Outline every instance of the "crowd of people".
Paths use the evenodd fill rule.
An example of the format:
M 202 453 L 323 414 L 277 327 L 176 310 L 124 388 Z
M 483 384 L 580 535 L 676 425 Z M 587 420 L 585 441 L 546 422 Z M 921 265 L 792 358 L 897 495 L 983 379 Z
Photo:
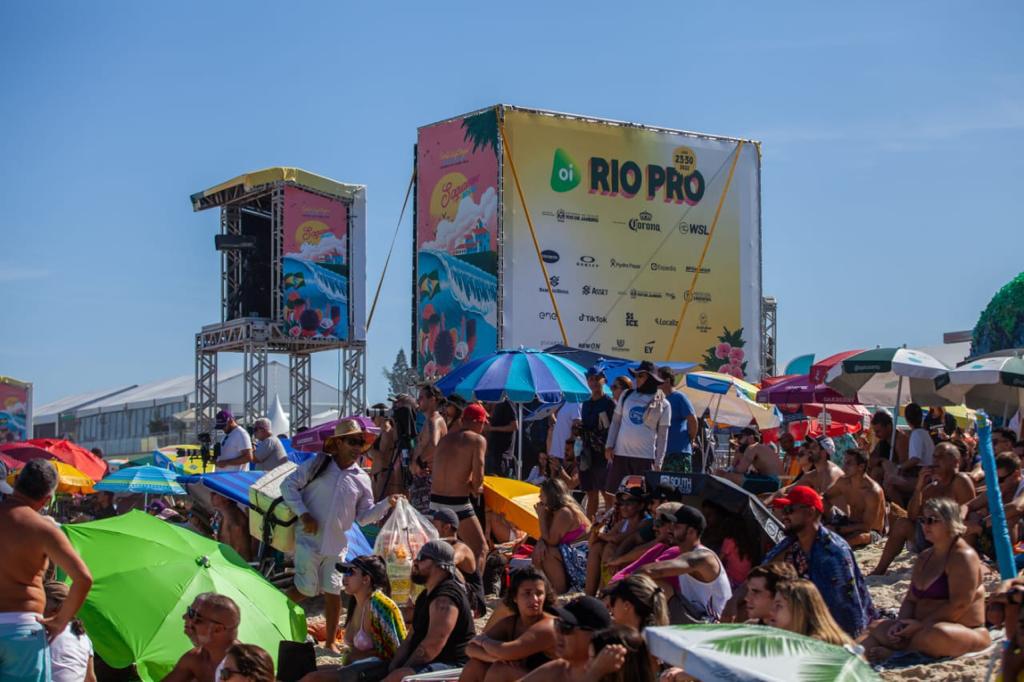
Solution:
M 828 436 L 766 436 L 752 426 L 736 432 L 728 462 L 709 471 L 772 509 L 785 535 L 775 543 L 757 526 L 742 521 L 711 496 L 689 505 L 676 487 L 650 484 L 647 472 L 706 472 L 708 415 L 696 415 L 671 370 L 643 362 L 631 377 L 616 377 L 608 397 L 602 371 L 588 371 L 591 398 L 532 421 L 523 450 L 516 452 L 517 412 L 507 403 L 485 404 L 448 400 L 431 384 L 372 411 L 376 434 L 354 419 L 341 420 L 316 456 L 298 466 L 281 484 L 282 498 L 297 515 L 292 600 L 324 599 L 325 649 L 343 653 L 343 663 L 308 672 L 305 681 L 399 679 L 428 672 L 460 669 L 461 680 L 681 680 L 690 678 L 649 655 L 642 633 L 648 627 L 668 624 L 738 622 L 778 628 L 843 647 L 876 664 L 908 652 L 930 657 L 960 656 L 990 646 L 990 627 L 1004 624 L 1011 643 L 1003 662 L 1006 675 L 1024 670 L 1019 620 L 1024 580 L 1005 582 L 986 603 L 985 566 L 994 556 L 991 517 L 975 439 L 938 409 L 905 408 L 908 431 L 897 429 L 891 414 L 878 410 L 854 447 L 839 449 Z M 88 637 L 74 618 L 91 586 L 90 574 L 57 526 L 41 515 L 57 487 L 54 467 L 38 459 L 25 466 L 0 509 L 0 544 L 19 548 L 0 565 L 0 678 L 47 679 L 93 679 L 93 656 Z M 200 594 L 181 616 L 191 644 L 167 680 L 271 680 L 275 676 L 271 655 L 237 639 L 244 612 L 226 595 Z M 368 554 L 345 562 L 350 527 L 381 522 L 402 494 L 432 523 L 439 537 L 420 546 L 413 557 L 410 580 L 422 589 L 408 604 L 394 601 L 385 558 Z M 530 479 L 539 484 L 538 537 L 530 538 L 502 515 L 482 509 L 484 475 L 510 475 L 517 459 L 531 465 Z M 256 443 L 226 410 L 216 416 L 225 436 L 217 469 L 251 465 L 271 469 L 286 456 L 264 419 L 255 423 Z M 879 613 L 874 604 L 855 551 L 870 545 L 884 546 L 872 574 L 881 576 L 905 547 L 916 555 L 909 588 L 897 612 Z M 1010 429 L 997 429 L 992 438 L 999 484 L 1014 542 L 1024 509 L 1023 444 Z M 214 494 L 214 535 L 250 558 L 244 515 L 233 501 Z M 501 600 L 486 606 L 487 573 L 497 559 Z M 62 569 L 70 584 L 42 582 L 49 561 Z M 96 518 L 117 514 L 112 498 L 95 497 Z M 191 523 L 164 510 L 148 510 L 169 522 Z M 70 666 L 83 675 L 61 677 Z

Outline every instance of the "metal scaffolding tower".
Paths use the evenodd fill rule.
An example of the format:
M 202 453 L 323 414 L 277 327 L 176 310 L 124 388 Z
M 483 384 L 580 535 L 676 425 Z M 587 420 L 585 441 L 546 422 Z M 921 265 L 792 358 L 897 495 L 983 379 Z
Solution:
M 773 297 L 763 297 L 762 302 L 761 329 L 762 346 L 761 355 L 761 366 L 762 376 L 775 376 L 777 372 L 777 300 Z

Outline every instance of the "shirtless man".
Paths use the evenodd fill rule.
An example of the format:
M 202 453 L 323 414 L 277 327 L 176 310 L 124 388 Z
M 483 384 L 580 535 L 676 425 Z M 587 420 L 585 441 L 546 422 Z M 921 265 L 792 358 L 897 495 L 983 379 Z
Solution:
M 433 474 L 430 495 L 430 510 L 451 509 L 459 520 L 458 537 L 468 545 L 476 557 L 478 568 L 485 565 L 486 542 L 482 527 L 471 504 L 471 496 L 481 494 L 483 490 L 484 460 L 486 449 L 486 440 L 481 434 L 487 421 L 487 414 L 483 406 L 475 403 L 466 406 L 462 414 L 460 430 L 447 434 L 437 445 L 433 458 Z
M 838 481 L 844 476 L 844 469 L 833 463 L 828 452 L 822 445 L 820 439 L 808 438 L 805 444 L 807 455 L 813 468 L 811 472 L 801 477 L 800 484 L 811 487 L 823 496 Z
M 715 470 L 714 474 L 729 480 L 754 494 L 773 493 L 779 489 L 782 471 L 782 460 L 771 448 L 761 443 L 759 431 L 748 427 L 741 431 L 738 438 L 739 450 L 731 470 Z
M 170 673 L 164 678 L 162 682 L 220 682 L 220 670 L 228 651 L 237 641 L 240 612 L 234 601 L 226 596 L 215 593 L 205 593 L 197 596 L 192 605 L 187 608 L 184 615 L 186 636 L 194 643 L 194 647 L 182 655 Z
M 13 493 L 0 504 L 0 547 L 4 547 L 0 564 L 0 679 L 31 680 L 49 680 L 51 676 L 48 642 L 61 633 L 78 611 L 92 586 L 92 575 L 53 519 L 40 515 L 40 510 L 48 506 L 56 489 L 58 481 L 56 469 L 49 461 L 38 459 L 27 462 L 16 480 Z M 46 601 L 43 577 L 50 560 L 61 568 L 73 581 L 68 595 L 59 611 L 50 617 L 43 618 Z
M 447 427 L 443 415 L 438 412 L 443 395 L 434 385 L 426 384 L 420 387 L 417 404 L 418 410 L 426 417 L 423 426 L 418 434 L 410 462 L 410 471 L 413 477 L 410 487 L 409 495 L 414 507 L 422 513 L 429 512 L 429 496 L 432 489 L 431 478 L 435 454 L 439 443 L 447 433 Z
M 916 554 L 929 546 L 924 536 L 919 517 L 923 503 L 932 498 L 946 497 L 954 500 L 961 505 L 967 505 L 976 495 L 973 482 L 967 473 L 958 472 L 959 462 L 959 452 L 955 446 L 949 443 L 940 443 L 933 452 L 934 465 L 922 468 L 913 494 L 908 507 L 908 517 L 896 519 L 892 524 L 889 535 L 878 564 L 871 575 L 884 575 L 891 563 L 907 543 Z
M 847 512 L 834 518 L 832 523 L 826 525 L 847 540 L 848 544 L 854 548 L 867 545 L 884 535 L 886 523 L 886 509 L 885 498 L 882 488 L 866 474 L 868 463 L 868 453 L 858 449 L 848 449 L 844 456 L 843 477 L 836 481 L 823 495 L 827 519 L 831 515 L 830 509 L 841 499 L 847 507 Z
M 211 496 L 211 503 L 215 510 L 220 514 L 221 520 L 216 540 L 233 548 L 246 561 L 252 560 L 252 541 L 248 529 L 248 517 L 233 500 L 214 492 Z

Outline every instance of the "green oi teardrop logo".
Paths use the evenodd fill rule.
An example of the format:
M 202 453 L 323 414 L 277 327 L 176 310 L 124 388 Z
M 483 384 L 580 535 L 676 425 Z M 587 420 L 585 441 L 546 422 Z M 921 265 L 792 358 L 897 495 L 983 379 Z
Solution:
M 578 166 L 572 159 L 566 151 L 560 148 L 556 148 L 553 159 L 553 165 L 550 183 L 552 190 L 562 193 L 574 189 L 580 182 L 580 170 Z

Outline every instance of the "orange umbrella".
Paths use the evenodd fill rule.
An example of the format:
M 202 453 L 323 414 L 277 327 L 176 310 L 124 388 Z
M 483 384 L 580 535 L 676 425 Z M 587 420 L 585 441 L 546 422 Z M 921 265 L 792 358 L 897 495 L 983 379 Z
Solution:
M 52 462 L 57 470 L 58 476 L 58 481 L 57 492 L 72 494 L 90 494 L 94 492 L 93 487 L 95 481 L 74 467 L 61 461 L 53 460 Z M 8 482 L 13 484 L 18 474 L 17 470 L 8 476 Z

